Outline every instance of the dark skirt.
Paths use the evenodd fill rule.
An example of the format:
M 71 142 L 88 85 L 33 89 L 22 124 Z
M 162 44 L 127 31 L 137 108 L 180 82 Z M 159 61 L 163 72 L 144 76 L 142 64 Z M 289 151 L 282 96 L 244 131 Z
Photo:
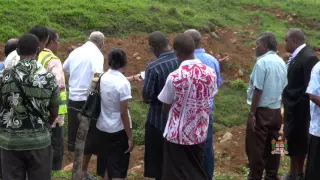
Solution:
M 164 147 L 164 163 L 162 176 L 162 180 L 206 180 L 208 179 L 204 169 L 203 163 L 204 159 L 204 144 L 192 145 L 182 145 L 176 144 L 166 141 L 165 140 Z
M 126 153 L 124 152 L 128 150 L 128 138 L 126 134 L 125 130 L 124 130 L 114 133 L 108 133 L 100 131 L 99 142 L 101 142 L 100 145 L 97 161 L 97 174 L 102 177 L 104 176 L 106 170 L 107 170 L 109 178 L 109 179 L 116 178 L 126 178 L 127 176 L 127 172 L 129 167 L 130 153 Z
M 320 153 L 319 155 L 320 149 L 320 137 L 315 137 L 317 136 L 310 135 L 309 139 L 309 143 L 307 161 L 306 172 L 305 176 L 305 180 L 319 180 L 320 176 Z
M 147 122 L 145 128 L 145 146 L 144 167 L 144 175 L 145 177 L 152 178 L 161 179 L 162 170 L 163 162 L 163 147 L 164 143 L 163 132 Z

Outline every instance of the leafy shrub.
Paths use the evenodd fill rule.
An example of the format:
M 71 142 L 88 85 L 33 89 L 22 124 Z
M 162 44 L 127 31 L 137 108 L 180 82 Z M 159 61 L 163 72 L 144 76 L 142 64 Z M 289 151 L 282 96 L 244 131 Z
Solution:
M 247 82 L 246 84 L 242 79 L 237 79 L 235 80 L 234 80 L 230 82 L 230 86 L 232 89 L 239 90 L 247 90 L 248 86 Z
M 132 134 L 133 132 L 134 144 L 137 145 L 144 145 L 145 141 L 144 140 L 145 133 L 144 130 L 137 130 L 133 129 L 133 130 Z

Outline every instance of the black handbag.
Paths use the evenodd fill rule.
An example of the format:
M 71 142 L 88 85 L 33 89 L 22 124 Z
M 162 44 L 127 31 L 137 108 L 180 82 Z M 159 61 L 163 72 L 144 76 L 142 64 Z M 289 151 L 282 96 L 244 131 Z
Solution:
M 100 114 L 101 110 L 101 105 L 100 86 L 100 80 L 104 73 L 102 74 L 101 74 L 96 84 L 97 85 L 92 85 L 87 99 L 86 102 L 82 108 L 80 112 L 81 115 L 92 120 L 97 120 Z

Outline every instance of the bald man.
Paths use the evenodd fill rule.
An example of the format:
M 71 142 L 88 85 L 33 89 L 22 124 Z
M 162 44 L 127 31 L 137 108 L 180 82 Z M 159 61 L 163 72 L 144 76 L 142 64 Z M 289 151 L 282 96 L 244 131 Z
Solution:
M 18 42 L 18 39 L 14 38 L 10 39 L 6 42 L 6 43 L 4 47 L 4 51 L 5 57 L 3 61 L 3 62 L 0 63 L 0 69 L 1 71 L 4 67 L 4 62 L 7 56 L 12 52 L 16 50 Z
M 217 83 L 218 87 L 220 87 L 222 83 L 222 78 L 220 74 L 220 66 L 218 60 L 209 54 L 207 54 L 205 50 L 201 47 L 202 43 L 202 37 L 199 31 L 198 31 L 194 29 L 189 29 L 184 32 L 185 35 L 187 35 L 191 36 L 194 42 L 195 46 L 195 50 L 194 52 L 195 58 L 199 59 L 201 62 L 215 70 L 217 77 Z M 213 116 L 214 115 L 210 114 L 209 128 L 208 132 L 208 136 L 205 145 L 204 161 L 204 165 L 206 172 L 208 176 L 208 180 L 212 180 L 213 179 L 214 167 L 214 162 L 213 141 Z M 212 102 L 210 110 L 211 113 L 212 111 L 214 106 L 214 102 Z
M 284 134 L 288 144 L 288 155 L 290 158 L 290 172 L 283 177 L 284 180 L 298 179 L 299 180 L 304 178 L 303 170 L 304 166 L 305 157 L 307 153 L 308 143 L 308 134 L 310 118 L 310 113 L 309 96 L 306 92 L 307 87 L 310 79 L 311 71 L 314 66 L 318 61 L 318 59 L 312 49 L 305 44 L 305 37 L 303 32 L 299 29 L 293 29 L 288 31 L 285 37 L 286 51 L 292 54 L 287 64 L 288 70 L 288 83 L 283 92 L 284 118 Z M 316 130 L 319 127 L 315 127 Z
M 142 96 L 145 103 L 149 104 L 149 108 L 145 128 L 145 165 L 144 176 L 150 178 L 155 178 L 156 180 L 160 180 L 162 174 L 163 156 L 163 142 L 164 144 L 163 134 L 167 119 L 163 112 L 162 106 L 162 102 L 157 99 L 157 97 L 164 86 L 167 78 L 169 74 L 178 68 L 178 62 L 177 58 L 175 54 L 171 49 L 168 38 L 160 31 L 155 31 L 149 35 L 148 41 L 150 49 L 156 58 L 155 60 L 148 64 L 146 69 L 146 73 Z
M 209 123 L 209 117 L 211 113 L 210 108 L 213 99 L 218 90 L 216 73 L 215 70 L 204 64 L 198 59 L 195 59 L 194 54 L 195 46 L 192 37 L 184 34 L 180 34 L 175 38 L 173 46 L 179 61 L 180 65 L 178 69 L 170 74 L 167 79 L 164 87 L 158 97 L 163 104 L 164 111 L 168 116 L 168 121 L 164 133 L 165 140 L 164 147 L 164 162 L 162 180 L 207 180 L 208 178 L 203 166 L 204 145 L 207 138 Z

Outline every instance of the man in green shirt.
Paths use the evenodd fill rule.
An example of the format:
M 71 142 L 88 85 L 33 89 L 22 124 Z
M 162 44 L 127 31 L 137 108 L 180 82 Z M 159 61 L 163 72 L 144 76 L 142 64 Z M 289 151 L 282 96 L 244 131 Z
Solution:
M 26 34 L 19 39 L 17 50 L 20 60 L 17 65 L 6 69 L 0 73 L 0 144 L 1 150 L 3 179 L 8 180 L 24 180 L 28 174 L 28 179 L 37 180 L 51 179 L 52 154 L 50 128 L 50 124 L 52 124 L 58 115 L 58 109 L 60 100 L 58 87 L 53 74 L 47 71 L 37 62 L 36 58 L 38 54 L 40 45 L 38 38 L 31 34 Z

